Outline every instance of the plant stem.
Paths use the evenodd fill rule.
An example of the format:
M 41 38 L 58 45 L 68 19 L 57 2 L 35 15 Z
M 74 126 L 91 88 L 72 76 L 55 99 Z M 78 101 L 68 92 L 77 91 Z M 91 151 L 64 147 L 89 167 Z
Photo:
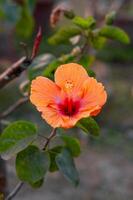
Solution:
M 15 188 L 13 190 L 5 199 L 5 200 L 9 200 L 14 199 L 12 198 L 16 196 L 16 195 L 20 190 L 24 184 L 23 182 L 19 182 Z
M 52 139 L 56 134 L 56 128 L 54 128 L 51 133 L 49 137 L 48 137 L 46 142 L 43 148 L 43 150 L 47 150 L 46 149 Z
M 8 68 L 1 74 L 0 75 L 0 89 L 4 87 L 6 85 L 11 81 L 16 78 L 20 76 L 23 71 L 27 69 L 27 68 L 31 63 L 32 61 L 27 59 L 26 57 L 22 57 L 22 58 L 18 60 L 18 61 Z
M 17 101 L 6 110 L 0 115 L 0 119 L 2 119 L 6 117 L 14 111 L 14 110 L 28 101 L 28 97 L 24 97 L 22 98 Z
M 80 61 L 81 58 L 83 54 L 87 51 L 88 45 L 87 39 L 84 44 L 81 48 L 81 52 L 80 53 L 77 57 L 76 60 L 77 62 Z

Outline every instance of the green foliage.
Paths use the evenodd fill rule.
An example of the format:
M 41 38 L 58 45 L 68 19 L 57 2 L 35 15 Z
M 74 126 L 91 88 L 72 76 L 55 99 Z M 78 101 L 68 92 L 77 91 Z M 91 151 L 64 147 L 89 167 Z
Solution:
M 50 72 L 51 72 L 49 68 L 49 66 L 45 69 L 47 70 L 43 69 L 48 65 L 51 65 L 49 64 L 54 62 L 53 60 L 56 58 L 51 54 L 43 54 L 41 55 L 40 55 L 34 59 L 34 60 L 30 66 L 29 71 L 28 69 L 28 74 L 30 81 L 37 77 L 37 76 L 42 75 L 49 77 L 50 77 Z
M 87 71 L 89 76 L 92 77 L 94 77 L 95 79 L 96 75 L 95 72 L 93 70 L 89 69 Z
M 96 23 L 95 19 L 91 16 L 90 16 L 86 18 L 81 17 L 79 16 L 75 16 L 73 20 L 72 20 L 74 24 L 82 28 L 82 29 L 86 29 L 93 28 L 94 27 Z
M 61 153 L 59 153 L 56 157 L 56 162 L 59 169 L 61 171 L 68 181 L 70 181 L 73 185 L 77 186 L 79 183 L 79 176 L 75 166 L 74 161 L 71 154 L 67 148 L 63 148 L 65 149 L 62 149 Z
M 42 75 L 49 78 L 54 79 L 54 73 L 59 65 L 71 62 L 74 60 L 74 56 L 70 55 L 71 54 L 67 54 L 65 55 L 64 55 L 60 57 L 57 59 L 53 59 L 49 64 L 43 71 Z
M 107 39 L 105 37 L 97 35 L 98 36 L 92 37 L 91 41 L 91 45 L 92 45 L 94 49 L 98 50 L 103 48 L 105 45 L 107 41 Z
M 125 44 L 129 44 L 130 40 L 126 32 L 120 28 L 115 26 L 112 26 L 106 25 L 104 26 L 100 29 L 99 34 L 104 37 L 119 41 L 120 42 Z
M 7 127 L 5 128 L 0 137 L 0 153 L 3 159 L 8 159 L 12 157 L 15 154 L 24 149 L 32 142 L 36 139 L 37 135 L 37 130 L 36 126 L 32 123 L 27 121 L 17 121 L 13 123 L 12 123 Z
M 70 150 L 68 151 L 70 151 L 72 156 L 74 157 L 78 157 L 80 154 L 81 150 L 80 149 L 80 145 L 79 140 L 71 136 L 65 134 L 61 134 L 61 136 L 60 136 L 64 142 L 66 147 L 68 147 L 66 148 Z
M 95 77 L 96 76 L 95 72 L 91 69 L 90 70 L 90 65 L 92 65 L 93 61 L 94 63 L 95 57 L 93 56 L 83 55 L 80 60 L 79 63 L 80 64 L 85 68 L 87 72 L 90 77 Z
M 54 73 L 54 72 L 56 69 L 61 63 L 59 60 L 55 60 L 51 62 L 46 68 L 45 70 L 44 68 L 43 75 L 43 76 L 53 79 Z
M 34 183 L 31 183 L 29 184 L 33 187 L 32 188 L 36 189 L 41 187 L 43 185 L 44 181 L 44 179 L 40 179 L 40 180 Z
M 66 43 L 68 43 L 70 38 L 81 33 L 81 29 L 75 26 L 71 25 L 66 25 L 65 27 L 61 27 L 54 35 L 50 37 L 48 41 L 49 41 L 50 44 L 55 45 Z
M 84 68 L 85 66 L 86 71 L 90 65 L 92 65 L 95 59 L 96 58 L 92 55 L 93 56 L 89 55 L 82 55 L 82 57 L 80 59 L 79 64 L 81 64 Z
M 17 154 L 16 161 L 16 169 L 18 177 L 22 180 L 30 184 L 33 188 L 37 188 L 41 187 L 48 171 L 50 172 L 61 171 L 68 181 L 69 180 L 73 185 L 77 186 L 79 182 L 79 176 L 74 161 L 74 157 L 78 157 L 81 153 L 79 140 L 69 135 L 60 133 L 57 135 L 53 135 L 46 139 L 47 150 L 40 150 L 38 147 L 31 145 L 37 137 L 37 130 L 35 125 L 30 122 L 24 121 L 18 121 L 11 124 L 5 129 L 0 137 L 0 153 L 3 159 L 8 159 L 15 154 Z M 76 16 L 72 11 L 63 11 L 66 18 L 70 19 L 71 24 L 60 28 L 53 36 L 48 39 L 49 43 L 56 46 L 57 49 L 59 44 L 68 44 L 73 36 L 76 41 L 70 42 L 74 47 L 70 53 L 63 54 L 57 58 L 51 54 L 43 54 L 34 59 L 28 70 L 28 76 L 29 80 L 23 89 L 24 92 L 28 91 L 30 83 L 34 78 L 40 75 L 53 79 L 55 71 L 59 65 L 72 62 L 78 62 L 85 68 L 90 76 L 95 77 L 95 74 L 90 67 L 96 58 L 92 55 L 88 55 L 88 51 L 93 52 L 92 50 L 98 50 L 103 49 L 109 38 L 127 44 L 129 43 L 129 37 L 123 30 L 115 26 L 112 26 L 115 16 L 115 12 L 111 12 L 105 16 L 105 26 L 96 28 L 96 20 L 91 16 L 84 18 L 80 16 Z M 24 0 L 24 4 L 19 8 L 17 17 L 19 20 L 17 21 L 16 18 L 12 18 L 15 23 L 17 22 L 16 27 L 16 31 L 19 36 L 27 38 L 27 37 L 31 36 L 34 25 L 32 14 L 36 1 L 28 0 Z M 91 117 L 80 119 L 76 126 L 92 136 L 99 136 L 100 129 L 96 121 Z M 52 140 L 50 139 L 57 136 L 61 144 L 51 148 L 47 145 Z M 3 19 L 5 14 L 5 9 L 3 13 L 0 8 L 0 18 Z M 78 36 L 76 40 L 74 36 Z
M 49 170 L 50 172 L 54 172 L 58 170 L 58 167 L 55 160 L 56 156 L 60 153 L 63 147 L 64 146 L 57 146 L 51 149 L 49 149 L 48 153 L 49 151 L 50 161 L 50 165 Z
M 74 10 L 64 10 L 64 16 L 69 19 L 73 19 L 75 16 L 74 12 L 72 11 Z
M 100 130 L 99 126 L 98 125 L 95 120 L 91 117 L 87 118 L 84 118 L 79 121 L 76 125 L 76 126 L 80 128 L 85 132 L 88 134 L 89 133 L 91 134 L 89 135 L 95 136 L 99 136 Z
M 114 11 L 112 11 L 108 13 L 105 17 L 105 23 L 108 25 L 112 25 L 116 17 L 116 12 Z
M 22 6 L 21 11 L 21 15 L 18 21 L 17 20 L 16 29 L 16 33 L 21 37 L 27 38 L 31 36 L 34 26 L 34 21 L 29 8 L 27 1 L 26 1 L 24 5 Z
M 23 181 L 27 182 L 33 186 L 39 186 L 42 184 L 42 180 L 48 171 L 50 163 L 49 154 L 46 152 L 41 151 L 35 146 L 30 146 L 23 150 L 24 151 L 19 152 L 16 158 L 16 169 L 18 177 Z

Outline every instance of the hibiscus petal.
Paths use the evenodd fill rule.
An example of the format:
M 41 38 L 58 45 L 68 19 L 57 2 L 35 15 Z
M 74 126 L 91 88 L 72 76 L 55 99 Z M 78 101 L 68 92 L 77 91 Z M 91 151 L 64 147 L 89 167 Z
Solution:
M 46 122 L 52 126 L 54 128 L 60 127 L 68 129 L 66 128 L 70 128 L 74 126 L 81 117 L 80 116 L 80 115 L 75 116 L 73 117 L 65 116 L 60 114 L 57 109 L 50 106 L 46 107 L 44 107 L 42 114 L 42 118 L 46 120 Z
M 100 111 L 102 107 L 105 103 L 107 99 L 107 94 L 102 84 L 96 81 L 96 79 L 92 78 L 89 77 L 84 83 L 82 90 L 81 96 L 82 100 L 82 105 L 80 111 L 84 117 L 87 116 L 96 116 Z
M 34 80 L 32 81 L 31 88 L 31 92 L 30 99 L 32 103 L 36 106 L 39 111 L 43 111 L 43 108 L 48 105 L 50 104 L 54 106 L 56 97 L 58 97 L 60 92 L 60 90 L 58 86 L 53 82 L 47 78 L 39 76 L 40 77 L 38 77 Z
M 74 63 L 68 63 L 70 64 L 66 64 L 59 66 L 61 67 L 58 67 L 55 73 L 55 80 L 56 84 L 62 88 L 65 92 L 70 93 L 68 92 L 73 92 L 74 90 L 79 91 L 82 86 L 84 81 L 88 78 L 88 75 L 86 71 L 81 65 Z

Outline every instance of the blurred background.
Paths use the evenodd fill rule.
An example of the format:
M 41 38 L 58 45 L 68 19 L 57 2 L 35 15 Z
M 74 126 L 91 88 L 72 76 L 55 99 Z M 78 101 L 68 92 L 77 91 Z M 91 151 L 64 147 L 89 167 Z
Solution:
M 75 188 L 68 183 L 61 174 L 57 173 L 49 174 L 47 179 L 42 188 L 34 190 L 25 184 L 14 200 L 44 200 L 71 200 L 74 198 L 78 200 L 133 200 L 133 0 L 72 0 L 68 1 L 40 0 L 29 0 L 27 6 L 23 6 L 23 0 L 0 0 L 0 73 L 24 54 L 24 49 L 20 46 L 20 42 L 26 42 L 31 50 L 34 37 L 37 31 L 39 25 L 41 25 L 43 30 L 43 39 L 39 54 L 49 53 L 53 53 L 58 56 L 60 53 L 69 52 L 69 48 L 63 45 L 56 47 L 49 46 L 46 39 L 51 35 L 53 30 L 50 28 L 49 21 L 50 14 L 54 6 L 60 3 L 68 4 L 75 13 L 84 16 L 94 15 L 101 22 L 107 12 L 114 9 L 117 13 L 115 24 L 124 29 L 129 35 L 131 39 L 131 44 L 126 46 L 115 42 L 110 42 L 101 50 L 96 55 L 96 60 L 92 67 L 96 73 L 97 79 L 103 82 L 108 92 L 108 100 L 106 105 L 97 120 L 101 128 L 101 137 L 96 139 L 86 137 L 82 134 L 78 133 L 82 146 L 82 154 L 76 161 L 81 180 L 79 187 Z M 42 120 L 40 115 L 29 102 L 18 109 L 2 122 L 4 125 L 10 121 L 14 121 L 20 119 L 25 119 L 30 120 L 38 124 L 42 133 L 49 133 L 49 127 Z M 0 160 L 0 192 L 7 192 L 12 190 L 18 182 L 15 172 L 15 167 L 14 160 L 9 160 L 5 165 L 4 161 Z M 18 84 L 27 76 L 26 71 L 20 78 L 14 81 L 0 91 L 0 112 L 4 111 L 8 106 L 22 96 L 18 88 Z M 58 26 L 67 22 L 62 19 Z

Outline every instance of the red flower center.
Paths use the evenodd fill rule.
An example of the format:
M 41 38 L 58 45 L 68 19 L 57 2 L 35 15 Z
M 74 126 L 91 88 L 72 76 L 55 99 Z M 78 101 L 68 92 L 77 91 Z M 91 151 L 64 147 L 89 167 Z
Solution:
M 80 101 L 78 100 L 74 101 L 73 99 L 67 97 L 67 98 L 64 99 L 64 101 L 58 104 L 59 112 L 64 115 L 67 116 L 72 116 L 78 113 L 80 106 Z

